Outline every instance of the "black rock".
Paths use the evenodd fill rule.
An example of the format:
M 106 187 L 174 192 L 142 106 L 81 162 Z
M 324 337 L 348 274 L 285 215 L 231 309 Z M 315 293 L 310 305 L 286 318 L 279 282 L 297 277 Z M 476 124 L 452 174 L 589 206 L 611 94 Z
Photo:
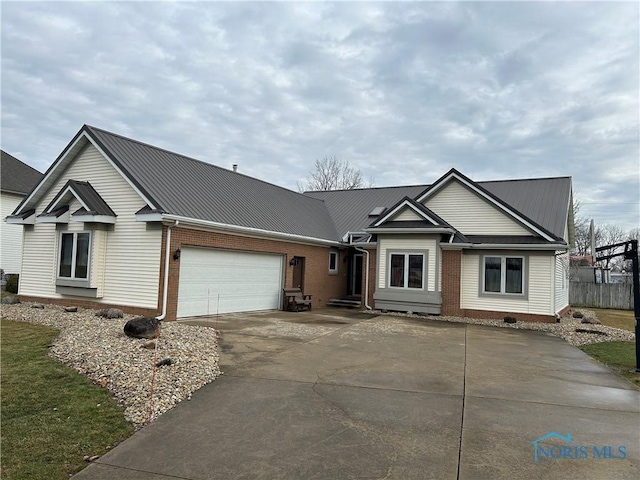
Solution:
M 173 365 L 172 364 L 173 362 L 171 358 L 166 358 L 156 363 L 156 367 L 167 366 Z
M 516 323 L 517 321 L 518 320 L 514 317 L 510 316 L 506 316 L 505 318 L 504 316 L 504 322 L 507 323 Z
M 156 318 L 148 317 L 137 317 L 128 321 L 124 326 L 124 332 L 127 336 L 137 338 L 144 338 L 151 339 L 156 337 L 159 331 L 159 326 L 161 321 Z
M 575 318 L 582 318 L 585 316 L 580 312 L 573 312 L 572 317 Z

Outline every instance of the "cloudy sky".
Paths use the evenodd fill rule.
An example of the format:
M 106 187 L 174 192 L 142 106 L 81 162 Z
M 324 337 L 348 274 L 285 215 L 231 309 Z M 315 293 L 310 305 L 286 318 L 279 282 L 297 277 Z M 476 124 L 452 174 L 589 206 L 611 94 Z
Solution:
M 330 154 L 349 161 L 377 186 L 430 183 L 453 167 L 475 180 L 572 175 L 575 195 L 582 203 L 581 214 L 628 229 L 640 226 L 639 103 L 639 3 L 484 2 L 350 3 L 90 2 L 1 2 L 1 69 L 2 149 L 43 172 L 85 123 L 228 168 L 237 163 L 241 172 L 294 190 L 318 159 Z

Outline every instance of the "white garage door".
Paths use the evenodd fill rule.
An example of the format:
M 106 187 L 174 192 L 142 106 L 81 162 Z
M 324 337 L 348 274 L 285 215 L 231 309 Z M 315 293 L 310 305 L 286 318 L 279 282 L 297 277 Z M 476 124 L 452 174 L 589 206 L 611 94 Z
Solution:
M 282 285 L 282 256 L 276 255 L 236 252 L 214 249 L 183 247 L 181 253 L 177 316 L 180 318 L 225 313 L 277 309 L 281 306 L 280 297 Z

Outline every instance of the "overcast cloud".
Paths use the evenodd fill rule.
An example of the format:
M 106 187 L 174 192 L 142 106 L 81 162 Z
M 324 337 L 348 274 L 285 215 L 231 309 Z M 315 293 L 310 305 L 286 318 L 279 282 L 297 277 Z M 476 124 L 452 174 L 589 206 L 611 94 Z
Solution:
M 349 161 L 378 186 L 430 183 L 453 167 L 475 180 L 572 175 L 575 196 L 583 202 L 581 214 L 628 229 L 640 226 L 639 103 L 639 3 L 476 2 L 472 3 L 337 3 L 1 2 L 2 149 L 43 172 L 85 123 L 228 168 L 237 163 L 241 172 L 292 189 L 312 169 L 314 160 L 330 154 Z

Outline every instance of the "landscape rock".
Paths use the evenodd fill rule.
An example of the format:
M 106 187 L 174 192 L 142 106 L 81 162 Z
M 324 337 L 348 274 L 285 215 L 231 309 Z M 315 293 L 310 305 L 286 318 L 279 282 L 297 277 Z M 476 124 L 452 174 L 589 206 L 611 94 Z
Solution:
M 45 308 L 43 304 L 39 303 L 35 303 L 31 305 L 31 308 L 38 309 L 43 309 Z
M 156 346 L 156 341 L 155 339 L 144 342 L 141 346 L 141 348 L 152 349 L 154 349 Z
M 161 321 L 156 318 L 150 317 L 136 317 L 126 322 L 124 326 L 124 332 L 127 336 L 135 338 L 143 338 L 152 339 L 158 337 L 159 327 Z
M 19 304 L 20 300 L 17 296 L 13 295 L 8 295 L 1 298 L 1 304 Z
M 166 358 L 156 363 L 156 367 L 169 366 L 173 364 L 173 360 L 170 358 Z
M 64 308 L 65 312 L 72 313 L 74 313 L 78 311 L 78 307 L 74 307 L 76 306 L 72 307 L 66 307 Z
M 573 312 L 572 317 L 575 318 L 582 318 L 584 317 L 583 313 L 579 312 Z
M 121 318 L 123 318 L 124 314 L 122 310 L 115 308 L 109 308 L 98 311 L 96 314 L 96 316 L 102 317 L 110 319 Z
M 518 320 L 514 317 L 510 316 L 506 316 L 505 318 L 504 316 L 504 322 L 507 323 L 516 323 L 517 321 Z
M 595 324 L 597 325 L 602 323 L 597 319 L 598 318 L 589 317 L 583 317 L 581 321 L 582 324 Z

